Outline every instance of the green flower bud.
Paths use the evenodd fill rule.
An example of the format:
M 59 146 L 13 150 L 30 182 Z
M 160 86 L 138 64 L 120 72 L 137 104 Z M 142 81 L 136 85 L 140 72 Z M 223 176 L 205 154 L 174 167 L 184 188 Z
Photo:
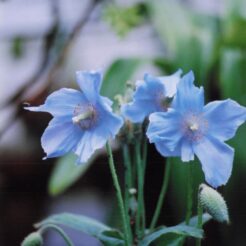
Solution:
M 30 234 L 23 240 L 23 241 L 21 245 L 22 246 L 41 246 L 43 245 L 43 241 L 42 237 L 39 232 L 34 232 Z
M 203 209 L 207 211 L 213 218 L 219 222 L 225 222 L 229 225 L 229 220 L 228 209 L 225 201 L 221 194 L 219 193 L 215 190 L 205 184 L 201 184 L 199 187 L 199 200 L 201 205 Z

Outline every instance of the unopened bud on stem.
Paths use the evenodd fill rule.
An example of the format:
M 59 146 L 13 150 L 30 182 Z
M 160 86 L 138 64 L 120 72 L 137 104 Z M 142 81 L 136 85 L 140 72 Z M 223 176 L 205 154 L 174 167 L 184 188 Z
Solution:
M 199 187 L 199 200 L 202 207 L 205 210 L 216 220 L 219 222 L 225 222 L 229 225 L 229 220 L 228 209 L 226 203 L 224 199 L 219 192 L 218 192 L 205 184 L 201 184 Z

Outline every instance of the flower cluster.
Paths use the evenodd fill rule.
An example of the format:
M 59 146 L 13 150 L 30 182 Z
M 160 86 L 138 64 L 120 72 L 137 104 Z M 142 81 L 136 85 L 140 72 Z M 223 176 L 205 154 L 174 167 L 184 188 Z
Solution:
M 160 154 L 166 157 L 173 156 L 180 156 L 183 162 L 194 160 L 195 153 L 201 162 L 206 181 L 213 187 L 217 187 L 226 183 L 231 175 L 232 166 L 234 154 L 234 149 L 227 145 L 224 141 L 228 140 L 234 136 L 238 127 L 246 121 L 246 108 L 229 99 L 228 100 L 211 102 L 204 107 L 204 91 L 202 87 L 199 88 L 194 85 L 194 76 L 192 71 L 180 78 L 181 71 L 177 71 L 174 75 L 167 77 L 166 83 L 162 83 L 161 79 L 146 75 L 143 83 L 137 84 L 137 88 L 133 98 L 133 102 L 122 107 L 122 112 L 125 117 L 135 122 L 141 122 L 145 117 L 149 115 L 149 125 L 146 133 L 150 143 L 154 143 Z M 168 97 L 174 96 L 172 101 L 169 105 L 165 103 Z M 172 82 L 172 86 L 167 85 L 168 79 Z
M 202 87 L 198 88 L 194 84 L 194 74 L 190 72 L 181 78 L 182 71 L 178 70 L 174 75 L 159 77 L 154 77 L 148 74 L 144 75 L 144 80 L 136 82 L 136 90 L 133 95 L 133 101 L 121 106 L 122 117 L 118 116 L 112 112 L 112 102 L 99 94 L 102 80 L 102 75 L 98 72 L 77 72 L 77 82 L 83 92 L 64 88 L 53 93 L 48 97 L 43 105 L 36 107 L 27 107 L 28 110 L 47 112 L 55 116 L 50 122 L 41 139 L 41 143 L 47 158 L 60 156 L 72 151 L 78 156 L 78 163 L 85 163 L 97 149 L 102 148 L 109 139 L 115 137 L 123 124 L 123 118 L 136 123 L 141 123 L 148 117 L 149 123 L 146 135 L 150 142 L 155 144 L 157 150 L 165 157 L 178 156 L 185 162 L 193 160 L 195 154 L 200 160 L 206 181 L 213 187 L 217 187 L 226 183 L 230 177 L 235 150 L 224 142 L 228 140 L 234 136 L 237 128 L 246 121 L 246 108 L 231 100 L 217 101 L 204 105 L 204 91 Z

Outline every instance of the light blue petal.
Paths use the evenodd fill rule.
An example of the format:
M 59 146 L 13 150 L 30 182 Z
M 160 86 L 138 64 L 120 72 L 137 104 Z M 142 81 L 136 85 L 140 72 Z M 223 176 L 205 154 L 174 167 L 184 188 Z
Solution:
M 102 74 L 98 72 L 91 72 L 81 71 L 77 71 L 76 74 L 77 82 L 80 87 L 82 91 L 86 97 L 90 102 L 95 103 L 98 97 L 102 82 Z
M 73 150 L 79 141 L 83 133 L 79 127 L 71 123 L 66 121 L 65 117 L 65 122 L 63 117 L 54 117 L 50 122 L 44 133 L 41 138 L 41 144 L 44 150 L 47 155 L 47 158 L 61 156 Z
M 158 79 L 160 79 L 164 85 L 165 86 L 166 94 L 165 96 L 168 97 L 172 97 L 176 94 L 177 88 L 177 86 L 181 79 L 182 70 L 180 69 L 173 74 L 168 76 L 158 77 Z
M 194 84 L 194 75 L 192 71 L 187 74 L 183 76 L 179 83 L 177 88 L 177 92 L 173 100 L 172 105 L 173 108 L 182 113 L 192 112 L 195 113 L 201 113 L 204 105 L 204 92 L 203 87 L 197 88 Z
M 54 116 L 72 116 L 76 105 L 81 104 L 87 103 L 87 100 L 80 91 L 75 90 L 73 89 L 63 88 L 59 90 L 54 92 L 50 95 L 47 98 L 44 104 L 36 107 L 26 107 L 24 108 L 31 111 L 40 112 L 47 112 L 53 115 Z
M 144 81 L 138 82 L 136 91 L 133 96 L 135 100 L 151 100 L 155 101 L 159 95 L 161 95 L 165 96 L 165 87 L 163 83 L 157 78 L 149 74 L 145 74 L 144 77 Z
M 222 142 L 215 138 L 209 137 L 204 137 L 202 141 L 197 143 L 193 147 L 194 151 L 201 163 L 203 171 L 205 175 L 206 182 L 215 188 L 222 185 L 226 184 L 231 174 L 234 155 L 234 149 Z
M 157 150 L 162 156 L 167 157 L 176 157 L 181 155 L 181 148 L 180 143 L 177 145 L 174 151 L 171 151 L 167 148 L 165 143 L 161 141 L 159 142 L 155 142 L 155 146 Z
M 144 119 L 146 117 L 152 112 L 163 111 L 164 109 L 160 102 L 160 99 L 165 97 L 165 89 L 164 85 L 159 79 L 152 76 L 148 74 L 147 73 L 144 77 L 144 81 L 138 81 L 136 91 L 133 95 L 133 102 L 130 103 L 122 106 L 121 111 L 122 115 L 126 118 L 135 123 L 141 123 Z
M 236 102 L 232 100 L 228 99 L 229 100 L 219 101 L 215 101 L 208 104 L 204 107 L 204 115 L 205 117 L 208 121 L 208 130 L 210 135 L 214 137 L 218 138 L 223 141 L 225 141 L 233 137 L 235 134 L 238 127 L 245 122 L 246 118 L 246 108 L 242 106 L 241 106 Z
M 194 160 L 194 153 L 192 143 L 188 140 L 186 140 L 185 137 L 182 141 L 181 148 L 181 160 L 184 162 L 188 162 Z
M 162 112 L 152 113 L 149 118 L 149 125 L 146 133 L 151 143 L 160 142 L 162 142 L 169 151 L 173 152 L 176 148 L 183 135 L 182 131 L 180 129 L 180 116 L 176 111 L 172 109 L 168 109 L 168 111 L 166 112 Z
M 146 100 L 143 100 L 139 101 L 135 101 L 126 105 L 122 105 L 121 110 L 121 114 L 127 119 L 134 123 L 140 123 L 144 121 L 145 117 L 149 115 L 150 113 L 154 112 L 156 108 L 154 104 L 150 101 Z
M 113 105 L 113 101 L 106 97 L 102 96 L 100 96 L 100 98 L 103 104 L 104 104 L 108 106 L 107 108 L 111 111 L 112 110 L 111 106 Z
M 97 105 L 97 110 L 99 117 L 95 126 L 90 129 L 86 130 L 84 134 L 75 151 L 75 152 L 78 157 L 78 163 L 84 163 L 88 161 L 88 160 L 93 154 L 96 150 L 101 148 L 105 145 L 107 141 L 114 138 L 119 131 L 123 124 L 123 120 L 122 118 L 117 116 L 105 108 L 104 105 Z
M 99 141 L 106 139 L 106 141 L 105 142 L 109 140 L 111 138 L 113 139 L 119 131 L 121 127 L 122 127 L 124 122 L 122 118 L 113 113 L 101 108 L 99 112 L 101 117 L 100 124 L 97 125 L 94 130 L 95 134 L 98 135 Z
M 85 131 L 82 137 L 75 150 L 75 153 L 78 157 L 77 163 L 86 163 L 93 154 L 95 151 L 97 149 L 103 146 L 101 142 L 96 142 L 96 146 L 93 145 L 93 131 Z
M 78 163 L 84 163 L 88 161 L 90 157 L 94 154 L 96 150 L 101 148 L 105 146 L 106 142 L 115 137 L 119 130 L 123 124 L 123 120 L 121 118 L 117 117 L 110 117 L 110 119 L 105 119 L 105 120 L 104 124 L 101 124 L 97 127 L 93 129 L 84 132 L 84 134 L 75 151 L 75 153 L 78 157 Z

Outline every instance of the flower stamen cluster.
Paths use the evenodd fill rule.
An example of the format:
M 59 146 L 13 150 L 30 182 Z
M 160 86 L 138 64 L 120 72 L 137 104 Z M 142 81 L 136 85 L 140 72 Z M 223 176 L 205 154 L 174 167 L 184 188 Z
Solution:
M 73 123 L 78 125 L 82 129 L 88 129 L 92 127 L 96 124 L 97 118 L 98 118 L 97 113 L 95 109 L 91 104 L 85 105 L 78 104 L 74 109 L 74 113 L 73 111 L 74 116 L 72 119 Z
M 184 134 L 189 140 L 194 142 L 202 140 L 203 136 L 205 136 L 206 133 L 208 129 L 208 122 L 204 117 L 202 114 L 188 113 L 188 114 L 185 118 L 184 116 L 184 121 L 182 121 L 182 130 L 184 133 Z

